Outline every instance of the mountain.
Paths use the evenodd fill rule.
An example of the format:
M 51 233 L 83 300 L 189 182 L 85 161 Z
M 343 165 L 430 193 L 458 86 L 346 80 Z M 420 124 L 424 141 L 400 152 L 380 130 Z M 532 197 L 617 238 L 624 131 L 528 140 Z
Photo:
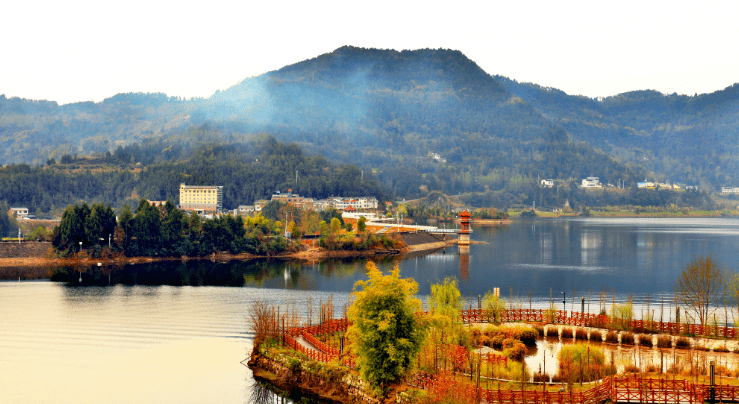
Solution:
M 521 83 L 499 76 L 494 78 L 513 94 L 522 99 L 551 121 L 562 126 L 577 140 L 584 141 L 625 162 L 629 162 L 643 166 L 660 180 L 670 179 L 693 184 L 703 183 L 707 187 L 736 184 L 739 165 L 739 83 L 713 93 L 690 96 L 673 94 L 664 94 L 654 91 L 636 91 L 600 99 L 568 95 L 559 90 L 528 83 Z
M 175 142 L 236 142 L 266 133 L 285 143 L 294 142 L 309 154 L 320 154 L 335 162 L 356 164 L 373 171 L 396 196 L 419 197 L 434 189 L 452 195 L 467 192 L 497 193 L 493 200 L 529 203 L 541 177 L 577 181 L 586 176 L 599 176 L 604 183 L 634 183 L 648 176 L 717 187 L 733 179 L 736 161 L 736 89 L 693 97 L 639 91 L 601 100 L 572 96 L 556 90 L 490 75 L 459 51 L 439 49 L 401 51 L 346 47 L 243 81 L 208 98 L 187 100 L 158 94 L 120 94 L 98 103 L 65 104 L 0 97 L 0 164 L 24 162 L 43 164 L 50 156 L 113 152 L 120 146 L 155 139 L 167 139 L 165 149 Z M 560 193 L 553 204 L 562 204 Z

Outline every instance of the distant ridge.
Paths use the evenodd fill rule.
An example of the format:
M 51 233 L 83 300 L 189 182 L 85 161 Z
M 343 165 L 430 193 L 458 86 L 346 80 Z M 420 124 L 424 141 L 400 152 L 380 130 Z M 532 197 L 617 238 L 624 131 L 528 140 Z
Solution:
M 77 103 L 60 106 L 52 101 L 32 101 L 0 96 L 0 164 L 19 163 L 44 164 L 48 158 L 65 154 L 105 153 L 123 145 L 150 139 L 181 139 L 185 133 L 206 133 L 225 143 L 246 135 L 271 134 L 281 141 L 296 143 L 310 153 L 321 154 L 334 161 L 354 163 L 375 171 L 399 194 L 423 197 L 425 190 L 439 190 L 451 194 L 502 190 L 514 194 L 521 189 L 531 189 L 537 178 L 572 179 L 598 175 L 604 183 L 622 181 L 632 184 L 644 178 L 698 185 L 707 190 L 738 184 L 739 86 L 734 85 L 717 92 L 693 97 L 663 94 L 645 89 L 599 100 L 566 94 L 559 90 L 491 75 L 459 51 L 446 49 L 386 50 L 344 46 L 332 51 L 243 81 L 206 99 L 186 100 L 161 94 L 117 94 L 99 103 Z

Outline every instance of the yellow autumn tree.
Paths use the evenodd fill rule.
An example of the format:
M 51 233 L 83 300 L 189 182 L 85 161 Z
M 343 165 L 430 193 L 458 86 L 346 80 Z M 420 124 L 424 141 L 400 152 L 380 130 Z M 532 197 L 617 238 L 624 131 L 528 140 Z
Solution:
M 367 262 L 367 268 L 369 277 L 368 281 L 359 281 L 354 285 L 353 302 L 348 311 L 349 320 L 353 323 L 348 332 L 351 351 L 357 356 L 357 367 L 362 379 L 370 385 L 379 396 L 386 393 L 389 386 L 403 380 L 410 372 L 422 345 L 425 333 L 417 314 L 422 308 L 422 302 L 415 296 L 419 287 L 413 279 L 400 279 L 400 271 L 397 266 L 387 275 L 383 275 L 373 262 Z

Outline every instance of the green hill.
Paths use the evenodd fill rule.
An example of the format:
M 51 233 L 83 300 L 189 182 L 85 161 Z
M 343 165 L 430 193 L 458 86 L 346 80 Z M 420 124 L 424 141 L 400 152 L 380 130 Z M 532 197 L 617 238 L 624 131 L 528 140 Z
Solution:
M 401 51 L 346 47 L 241 82 L 206 99 L 186 100 L 161 94 L 119 94 L 101 102 L 58 105 L 54 102 L 0 97 L 0 163 L 43 164 L 52 156 L 58 161 L 62 155 L 115 154 L 118 147 L 138 143 L 161 144 L 161 155 L 153 160 L 175 162 L 189 157 L 185 150 L 206 143 L 242 143 L 265 133 L 284 143 L 296 143 L 309 155 L 322 155 L 334 162 L 355 164 L 372 173 L 396 196 L 410 198 L 425 196 L 431 190 L 449 194 L 482 193 L 491 197 L 483 200 L 528 204 L 538 191 L 537 179 L 549 178 L 575 182 L 586 176 L 599 176 L 604 183 L 633 185 L 647 176 L 701 185 L 708 189 L 731 184 L 736 171 L 737 85 L 713 94 L 689 97 L 641 91 L 600 100 L 568 95 L 560 91 L 488 74 L 459 51 L 439 49 Z M 561 196 L 550 201 L 554 206 L 563 203 Z M 138 161 L 135 152 L 130 163 Z

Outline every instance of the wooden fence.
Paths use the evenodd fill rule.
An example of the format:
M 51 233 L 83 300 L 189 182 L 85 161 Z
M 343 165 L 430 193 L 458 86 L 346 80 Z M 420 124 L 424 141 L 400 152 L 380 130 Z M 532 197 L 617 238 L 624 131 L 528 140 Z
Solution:
M 532 403 L 555 404 L 596 404 L 608 401 L 619 403 L 664 403 L 701 404 L 710 397 L 712 387 L 708 385 L 694 384 L 684 380 L 676 380 L 630 377 L 608 377 L 588 389 L 576 392 L 529 390 L 508 390 L 477 388 L 473 385 L 442 378 L 437 378 L 432 375 L 420 372 L 412 377 L 408 384 L 414 387 L 434 392 L 442 386 L 450 386 L 460 398 L 464 397 L 469 401 L 484 401 L 491 404 L 509 404 Z M 739 399 L 739 386 L 718 385 L 713 387 L 716 402 L 736 401 Z
M 484 323 L 496 321 L 505 322 L 527 321 L 532 322 L 540 322 L 580 326 L 603 327 L 614 325 L 627 329 L 631 329 L 638 332 L 650 330 L 674 334 L 687 334 L 731 338 L 735 338 L 739 333 L 735 327 L 700 325 L 692 324 L 643 320 L 623 320 L 605 315 L 574 312 L 569 312 L 558 310 L 530 309 L 505 309 L 492 313 L 484 309 L 470 309 L 461 311 L 462 321 L 466 323 Z
M 491 404 L 537 403 L 552 404 L 597 404 L 606 401 L 630 403 L 680 403 L 685 404 L 702 403 L 713 394 L 717 401 L 739 401 L 739 386 L 693 384 L 688 381 L 631 377 L 606 377 L 589 389 L 577 392 L 526 390 L 495 390 L 478 388 L 470 384 L 438 379 L 429 374 L 418 372 L 408 381 L 411 386 L 432 391 L 440 387 L 440 383 L 452 383 L 455 394 L 461 395 L 473 401 L 484 401 Z M 551 322 L 576 326 L 602 326 L 617 324 L 637 330 L 652 330 L 673 333 L 688 333 L 698 335 L 709 335 L 733 338 L 737 330 L 732 327 L 714 327 L 639 320 L 619 323 L 608 316 L 573 312 L 568 317 L 567 312 L 535 309 L 499 310 L 495 315 L 497 321 L 510 322 L 516 321 Z M 347 355 L 340 356 L 339 351 L 317 339 L 314 335 L 331 334 L 346 331 L 351 323 L 346 319 L 336 319 L 314 326 L 290 328 L 283 335 L 285 344 L 314 360 L 326 363 L 335 362 L 351 368 L 355 367 L 354 359 Z M 491 321 L 493 316 L 488 312 L 479 308 L 461 311 L 461 318 L 466 323 L 481 323 Z M 453 346 L 450 353 L 455 369 L 465 371 L 468 367 L 467 351 L 462 347 Z M 487 354 L 486 361 L 507 364 L 507 358 Z M 317 349 L 308 349 L 296 341 L 296 336 L 301 336 Z

